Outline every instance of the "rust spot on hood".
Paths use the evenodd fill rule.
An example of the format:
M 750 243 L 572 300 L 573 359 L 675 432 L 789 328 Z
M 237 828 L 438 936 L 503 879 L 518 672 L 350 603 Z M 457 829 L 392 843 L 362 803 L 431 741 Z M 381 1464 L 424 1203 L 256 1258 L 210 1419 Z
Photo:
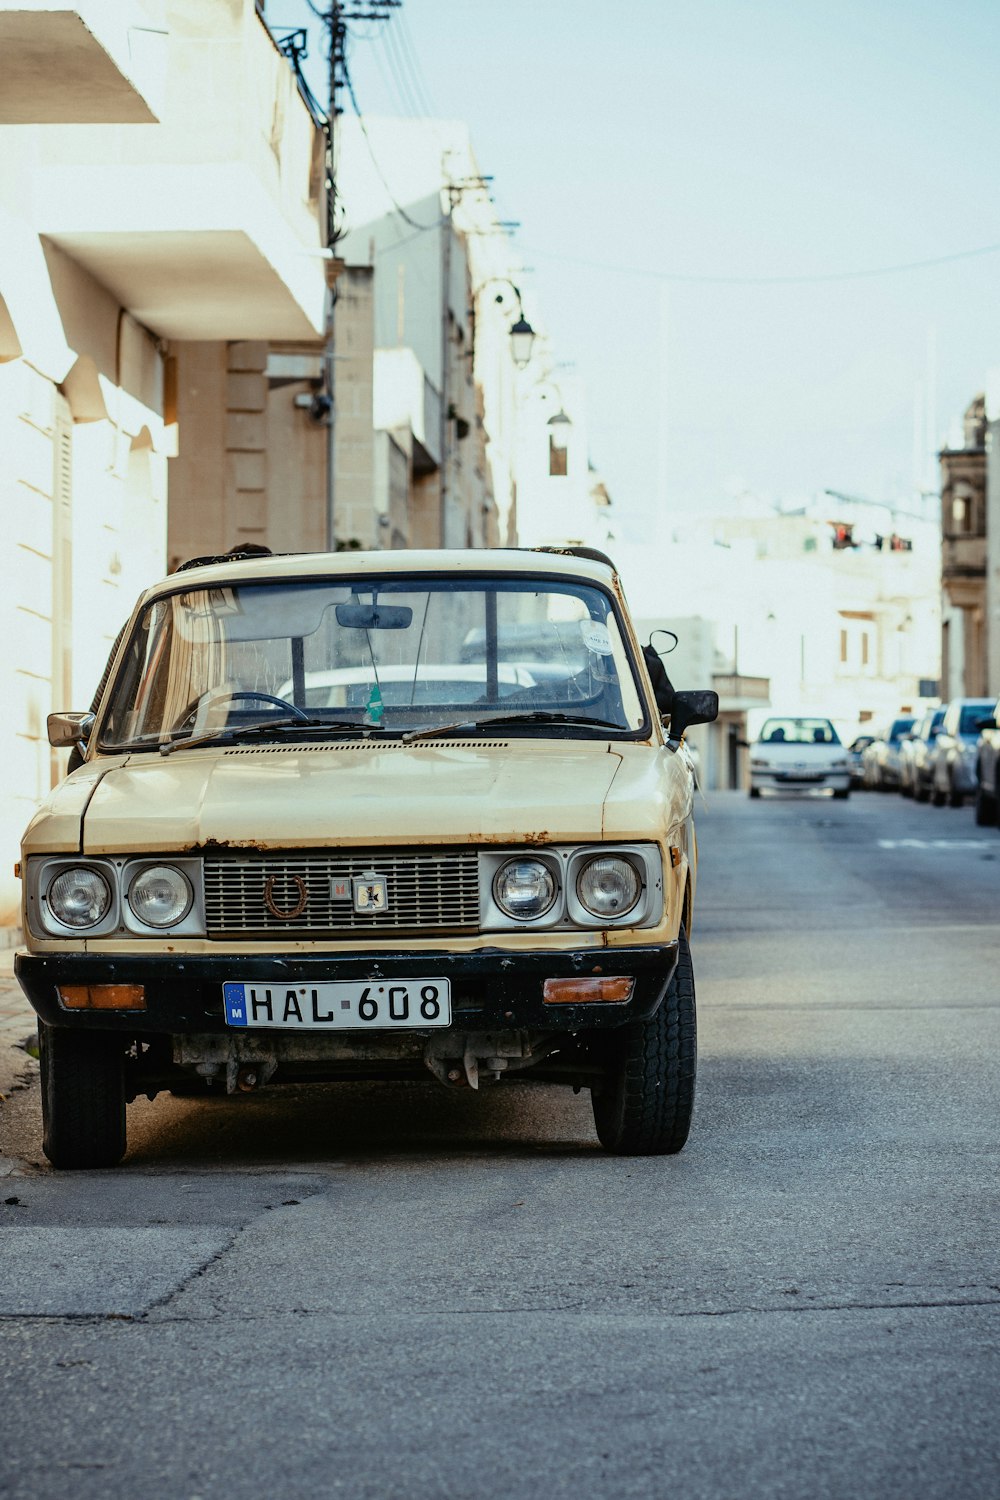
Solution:
M 246 840 L 234 840 L 209 838 L 200 843 L 196 842 L 185 847 L 182 852 L 188 854 L 206 854 L 231 849 L 248 849 L 263 853 L 267 852 L 279 846 L 270 842 L 250 839 Z
M 520 845 L 535 846 L 547 845 L 553 842 L 553 835 L 547 830 L 535 832 L 517 832 L 508 836 L 490 832 L 467 834 L 467 842 L 478 847 L 496 845 L 503 847 Z

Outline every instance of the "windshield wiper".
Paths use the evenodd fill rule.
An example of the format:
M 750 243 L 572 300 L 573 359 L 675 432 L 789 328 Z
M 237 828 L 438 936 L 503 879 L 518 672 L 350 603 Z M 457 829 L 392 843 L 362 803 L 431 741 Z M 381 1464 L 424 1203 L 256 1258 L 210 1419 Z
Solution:
M 437 726 L 405 733 L 400 737 L 405 743 L 421 739 L 501 725 L 508 726 L 537 723 L 576 725 L 598 728 L 608 728 L 621 731 L 623 725 L 586 716 L 543 710 L 536 710 L 522 713 L 509 713 L 481 719 L 462 721 L 442 726 Z
M 195 747 L 211 743 L 230 743 L 244 738 L 261 737 L 273 731 L 320 729 L 329 733 L 356 733 L 360 731 L 369 732 L 377 726 L 358 721 L 331 721 L 290 715 L 277 718 L 272 721 L 263 721 L 250 725 L 224 728 L 193 738 L 179 738 L 160 745 L 159 750 L 161 755 L 168 755 L 179 749 Z

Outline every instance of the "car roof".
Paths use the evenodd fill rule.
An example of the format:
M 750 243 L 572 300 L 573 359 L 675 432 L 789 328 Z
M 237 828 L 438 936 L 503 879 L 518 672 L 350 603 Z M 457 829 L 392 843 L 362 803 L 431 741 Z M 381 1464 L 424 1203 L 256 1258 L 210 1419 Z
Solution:
M 544 576 L 560 575 L 612 587 L 618 580 L 614 565 L 603 554 L 579 555 L 587 549 L 538 549 L 486 548 L 482 549 L 359 551 L 332 553 L 300 553 L 250 557 L 239 559 L 221 557 L 187 566 L 150 587 L 142 596 L 143 602 L 180 590 L 223 586 L 239 582 L 351 578 L 365 575 L 410 574 L 524 574 Z

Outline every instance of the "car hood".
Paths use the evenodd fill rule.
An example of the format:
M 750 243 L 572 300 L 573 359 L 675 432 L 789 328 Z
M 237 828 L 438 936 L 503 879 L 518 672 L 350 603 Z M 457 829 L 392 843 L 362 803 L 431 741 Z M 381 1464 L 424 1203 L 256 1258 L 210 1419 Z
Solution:
M 650 745 L 517 742 L 442 745 L 427 741 L 414 744 L 231 747 L 224 750 L 136 756 L 107 771 L 93 788 L 83 816 L 81 849 L 88 854 L 180 851 L 222 845 L 257 848 L 391 845 L 403 842 L 538 842 L 653 836 L 690 811 L 690 773 L 675 756 L 666 779 L 657 770 L 670 753 Z

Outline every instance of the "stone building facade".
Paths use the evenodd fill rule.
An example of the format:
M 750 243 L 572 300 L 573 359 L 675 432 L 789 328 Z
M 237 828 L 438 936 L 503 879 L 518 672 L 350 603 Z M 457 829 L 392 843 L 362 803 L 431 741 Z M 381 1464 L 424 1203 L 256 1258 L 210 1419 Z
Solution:
M 962 445 L 943 449 L 939 455 L 941 470 L 942 697 L 983 696 L 992 691 L 988 645 L 987 612 L 987 430 L 984 395 L 973 399 L 963 417 Z

